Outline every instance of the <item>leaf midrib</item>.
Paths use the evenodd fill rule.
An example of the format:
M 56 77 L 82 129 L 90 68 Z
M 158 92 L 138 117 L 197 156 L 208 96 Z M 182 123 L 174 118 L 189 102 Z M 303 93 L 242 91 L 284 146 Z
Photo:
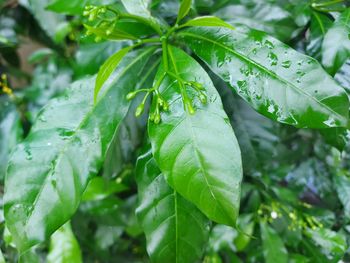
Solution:
M 81 120 L 81 122 L 78 126 L 74 131 L 74 135 L 70 137 L 59 152 L 58 152 L 56 160 L 59 160 L 70 144 L 73 138 L 75 138 L 77 133 L 85 124 L 94 112 L 97 107 L 102 100 L 107 94 L 110 89 L 109 87 L 102 95 L 98 101 L 94 105 L 87 113 L 85 117 Z M 37 203 L 46 184 L 47 184 L 47 180 L 48 176 L 51 172 L 56 170 L 57 165 L 58 161 L 54 167 L 47 171 L 44 181 L 39 190 L 37 195 L 36 196 L 34 201 L 33 204 L 34 209 L 30 210 L 29 214 L 26 220 L 24 225 L 27 226 L 27 224 L 31 217 L 35 209 Z M 117 79 L 118 80 L 134 65 L 142 58 L 148 54 L 153 52 L 155 48 L 151 49 L 151 48 L 142 53 L 134 59 L 131 63 L 127 65 L 123 71 L 120 74 Z M 110 88 L 112 85 L 111 83 Z
M 228 51 L 237 57 L 255 66 L 272 77 L 278 80 L 286 85 L 291 87 L 299 93 L 304 95 L 315 102 L 319 105 L 325 108 L 330 112 L 338 117 L 342 122 L 346 123 L 347 119 L 342 116 L 338 113 L 336 112 L 328 106 L 322 103 L 322 102 L 311 96 L 298 87 L 286 80 L 280 77 L 275 73 L 267 69 L 267 68 L 260 64 L 248 58 L 234 50 L 222 44 L 211 39 L 200 36 L 199 35 L 187 32 L 181 32 L 180 34 L 189 36 L 207 41 L 219 46 Z
M 211 184 L 209 184 L 207 177 L 206 179 L 206 174 L 207 174 L 204 168 L 198 149 L 198 145 L 196 139 L 198 137 L 196 137 L 194 132 L 192 123 L 190 119 L 189 113 L 185 110 L 185 115 L 180 119 L 180 123 L 181 122 L 185 119 L 186 122 L 191 129 L 191 136 L 193 143 L 193 147 L 195 154 L 198 165 L 199 163 L 199 168 L 201 171 L 203 175 L 203 177 L 212 197 L 215 200 L 216 204 L 229 220 L 231 220 L 231 218 L 219 201 L 217 199 L 212 189 Z M 179 75 L 178 69 L 176 64 L 175 61 L 173 53 L 172 48 L 168 48 L 168 53 L 176 74 Z

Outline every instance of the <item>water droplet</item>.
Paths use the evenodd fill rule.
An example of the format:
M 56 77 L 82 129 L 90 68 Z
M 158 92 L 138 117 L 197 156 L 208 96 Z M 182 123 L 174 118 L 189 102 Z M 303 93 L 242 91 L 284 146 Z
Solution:
M 268 57 L 270 61 L 270 65 L 272 66 L 276 66 L 278 62 L 278 58 L 277 55 L 272 52 L 269 52 Z
M 51 182 L 52 185 L 55 189 L 57 187 L 57 183 L 55 179 L 52 179 Z
M 27 145 L 24 149 L 24 150 L 26 154 L 26 159 L 28 160 L 32 160 L 32 154 L 29 147 Z
M 53 143 L 49 142 L 48 141 L 47 146 L 51 146 L 52 144 Z
M 269 113 L 274 113 L 275 111 L 275 107 L 273 105 L 269 105 L 268 110 Z
M 255 47 L 252 51 L 252 52 L 255 56 L 257 53 L 257 49 Z
M 287 60 L 282 62 L 282 67 L 286 68 L 290 68 L 290 67 L 292 63 L 290 60 Z
M 323 123 L 329 127 L 334 127 L 335 125 L 335 120 L 333 118 L 329 118 L 329 119 L 323 122 Z
M 42 115 L 40 115 L 39 120 L 42 122 L 47 122 L 46 118 Z
M 274 48 L 274 44 L 268 40 L 265 40 L 264 45 L 270 49 L 273 49 Z

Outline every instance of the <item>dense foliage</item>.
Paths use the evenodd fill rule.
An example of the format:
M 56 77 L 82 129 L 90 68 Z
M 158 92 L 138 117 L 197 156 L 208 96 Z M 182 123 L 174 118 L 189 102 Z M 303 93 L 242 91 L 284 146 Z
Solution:
M 350 260 L 350 151 L 349 138 L 350 46 L 350 3 L 345 0 L 203 0 L 28 0 L 0 1 L 0 120 L 1 244 L 0 262 L 40 262 L 63 263 L 96 262 L 263 262 L 272 263 L 297 262 L 346 262 Z

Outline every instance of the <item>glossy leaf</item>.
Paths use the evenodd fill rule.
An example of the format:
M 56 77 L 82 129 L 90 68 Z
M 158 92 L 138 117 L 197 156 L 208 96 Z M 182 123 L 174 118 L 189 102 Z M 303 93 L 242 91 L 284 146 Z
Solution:
M 336 176 L 334 176 L 334 178 L 335 188 L 339 198 L 344 208 L 344 213 L 347 218 L 350 219 L 350 178 L 345 174 L 340 174 Z
M 82 201 L 86 201 L 99 200 L 103 199 L 113 194 L 122 192 L 128 189 L 125 185 L 124 185 L 115 181 L 109 181 L 105 179 L 102 177 L 96 177 L 91 180 L 90 181 L 82 197 Z
M 267 223 L 261 222 L 260 225 L 261 236 L 263 244 L 263 252 L 265 260 L 266 263 L 287 263 L 288 261 L 288 253 L 285 247 L 284 246 L 283 242 L 275 230 L 268 225 Z
M 350 40 L 349 36 L 350 32 L 350 8 L 342 13 L 325 35 L 322 47 L 322 63 L 330 74 L 334 75 L 341 67 L 350 56 Z
M 46 9 L 59 13 L 61 13 L 73 15 L 81 15 L 86 5 L 104 5 L 111 4 L 115 1 L 111 0 L 69 0 L 71 1 L 63 0 L 54 0 L 50 2 L 50 3 L 46 8 Z
M 248 29 L 242 30 L 230 30 L 223 28 L 190 28 L 180 33 L 184 40 L 197 55 L 208 64 L 211 70 L 232 86 L 237 92 L 242 97 L 258 111 L 264 115 L 274 120 L 299 127 L 312 128 L 346 127 L 348 123 L 348 117 L 349 101 L 346 93 L 322 68 L 315 59 L 297 52 L 284 44 L 262 32 Z
M 73 233 L 71 228 L 70 223 L 66 223 L 53 234 L 51 238 L 50 244 L 50 248 L 47 259 L 48 263 L 79 263 L 83 262 L 81 253 L 79 245 Z
M 147 249 L 152 262 L 182 262 L 187 263 L 195 262 L 201 258 L 209 235 L 209 220 L 192 204 L 181 196 L 168 185 L 163 175 L 160 171 L 152 155 L 151 148 L 138 159 L 137 168 L 138 195 L 140 204 L 136 211 L 137 215 L 146 235 L 147 243 Z
M 293 37 L 294 32 L 297 28 L 290 13 L 273 2 L 257 1 L 253 4 L 242 0 L 240 4 L 232 4 L 217 11 L 214 15 L 219 17 L 231 24 L 238 25 L 245 25 L 251 28 L 263 31 L 278 39 L 282 41 L 287 41 Z
M 195 27 L 199 26 L 216 27 L 226 27 L 233 30 L 236 29 L 231 25 L 229 24 L 217 17 L 213 16 L 202 16 L 188 21 L 183 25 L 180 27 Z
M 163 81 L 160 90 L 164 99 L 169 102 L 169 111 L 162 114 L 162 120 L 160 124 L 149 123 L 149 136 L 151 140 L 154 156 L 162 172 L 166 177 L 169 184 L 178 192 L 188 200 L 195 204 L 207 217 L 216 222 L 232 226 L 236 226 L 236 219 L 238 215 L 240 195 L 240 186 L 242 178 L 242 168 L 240 150 L 235 136 L 226 114 L 223 110 L 221 100 L 208 75 L 198 63 L 184 52 L 174 47 L 169 47 L 169 69 L 186 81 L 196 81 L 204 86 L 209 102 L 204 106 L 188 87 L 187 91 L 194 100 L 195 115 L 185 111 L 178 82 L 167 75 Z M 162 65 L 159 70 L 155 82 L 165 72 Z
M 117 67 L 126 54 L 131 50 L 131 47 L 125 47 L 120 50 L 110 57 L 104 62 L 100 68 L 96 78 L 96 80 L 94 92 L 94 101 L 96 102 L 98 94 L 104 84 L 113 72 Z
M 79 204 L 82 195 L 91 177 L 95 175 L 101 167 L 107 150 L 117 128 L 129 109 L 129 101 L 115 98 L 125 98 L 126 94 L 137 87 L 138 77 L 142 75 L 142 69 L 154 51 L 154 47 L 128 54 L 122 62 L 122 67 L 118 68 L 96 103 L 93 103 L 93 88 L 94 78 L 87 79 L 76 82 L 63 97 L 51 101 L 39 115 L 38 119 L 25 141 L 17 147 L 10 161 L 6 179 L 5 210 L 6 223 L 18 248 L 23 251 L 44 240 L 67 221 L 72 216 Z
M 149 5 L 151 1 L 149 0 L 121 0 L 121 1 L 126 9 L 129 13 L 144 17 L 150 18 L 151 16 L 151 14 L 149 10 L 148 9 L 148 5 Z
M 192 0 L 181 0 L 180 8 L 178 14 L 177 22 L 180 22 L 189 12 L 191 8 L 192 2 Z

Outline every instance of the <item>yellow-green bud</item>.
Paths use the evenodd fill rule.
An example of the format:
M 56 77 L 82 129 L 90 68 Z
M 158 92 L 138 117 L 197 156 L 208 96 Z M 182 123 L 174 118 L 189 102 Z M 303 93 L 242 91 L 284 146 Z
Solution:
M 135 115 L 137 117 L 141 116 L 144 110 L 144 104 L 142 103 L 136 108 Z
M 128 93 L 126 97 L 127 100 L 131 100 L 135 98 L 137 94 L 138 93 L 134 91 L 129 93 Z

